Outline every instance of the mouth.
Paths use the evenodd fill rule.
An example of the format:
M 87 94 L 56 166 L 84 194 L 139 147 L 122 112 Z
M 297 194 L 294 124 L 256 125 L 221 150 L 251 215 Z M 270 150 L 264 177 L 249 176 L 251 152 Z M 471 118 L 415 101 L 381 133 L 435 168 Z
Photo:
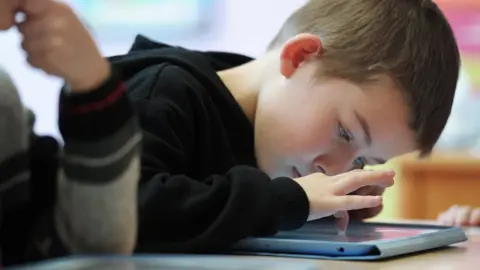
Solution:
M 292 172 L 293 178 L 298 178 L 302 177 L 302 175 L 296 167 L 292 167 Z M 326 175 L 326 171 L 320 166 L 316 166 L 317 170 L 317 172 L 321 173 Z
M 292 167 L 292 173 L 294 178 L 299 178 L 303 176 L 301 175 L 296 167 Z
M 323 174 L 326 174 L 326 171 L 320 166 L 316 166 L 319 172 Z

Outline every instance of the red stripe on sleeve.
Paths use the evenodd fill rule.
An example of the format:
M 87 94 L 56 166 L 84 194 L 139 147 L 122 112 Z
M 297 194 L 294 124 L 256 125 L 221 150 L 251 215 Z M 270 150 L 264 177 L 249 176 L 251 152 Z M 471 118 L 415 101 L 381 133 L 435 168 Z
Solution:
M 65 112 L 72 114 L 86 114 L 90 112 L 103 110 L 107 107 L 111 106 L 113 104 L 122 97 L 125 92 L 126 87 L 122 81 L 117 87 L 117 88 L 103 99 L 91 103 L 78 106 L 66 107 L 62 104 L 60 104 L 60 111 Z

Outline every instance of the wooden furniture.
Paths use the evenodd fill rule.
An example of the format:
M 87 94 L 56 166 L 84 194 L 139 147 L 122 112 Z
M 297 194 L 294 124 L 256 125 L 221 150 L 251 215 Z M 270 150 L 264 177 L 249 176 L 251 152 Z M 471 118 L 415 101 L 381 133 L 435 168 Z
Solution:
M 397 183 L 397 194 L 396 205 L 397 217 L 403 219 L 434 219 L 442 212 L 446 210 L 453 205 L 467 205 L 480 207 L 480 159 L 468 155 L 458 154 L 434 154 L 431 158 L 423 160 L 419 160 L 410 156 L 399 161 L 401 177 Z
M 430 269 L 434 270 L 467 269 L 480 269 L 480 229 L 472 229 L 465 229 L 469 238 L 468 242 L 437 250 L 381 261 L 373 262 L 340 261 L 318 260 L 313 261 L 318 265 L 318 269 L 341 270 L 353 269 L 364 270 L 375 270 L 379 269 L 386 270 L 396 270 L 413 269 L 417 270 Z M 279 258 L 279 260 L 299 260 L 293 259 Z M 414 223 L 426 223 L 417 221 Z

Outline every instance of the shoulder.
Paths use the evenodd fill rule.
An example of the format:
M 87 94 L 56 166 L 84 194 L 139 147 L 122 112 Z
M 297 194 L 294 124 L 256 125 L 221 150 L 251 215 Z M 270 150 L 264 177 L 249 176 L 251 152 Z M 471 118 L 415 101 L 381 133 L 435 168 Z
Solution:
M 199 79 L 186 69 L 176 65 L 167 63 L 160 64 L 148 67 L 137 73 L 128 80 L 126 82 L 129 96 L 133 99 L 140 99 L 152 102 L 172 102 L 176 104 L 185 105 L 198 99 L 205 91 L 205 87 Z
M 193 133 L 195 119 L 202 118 L 205 114 L 204 108 L 205 98 L 205 89 L 191 73 L 179 66 L 168 63 L 162 63 L 145 68 L 126 81 L 128 95 L 133 105 L 138 116 L 143 131 L 162 136 L 174 137 L 173 132 L 177 137 L 181 133 Z

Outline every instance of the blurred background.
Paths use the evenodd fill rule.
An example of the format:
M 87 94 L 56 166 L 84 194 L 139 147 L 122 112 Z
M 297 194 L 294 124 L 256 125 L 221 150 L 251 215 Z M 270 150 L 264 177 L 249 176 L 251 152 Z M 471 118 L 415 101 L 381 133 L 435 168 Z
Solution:
M 225 50 L 246 54 L 254 57 L 261 54 L 289 14 L 296 8 L 303 4 L 305 0 L 280 1 L 276 0 L 68 0 L 89 26 L 104 54 L 108 56 L 126 52 L 133 41 L 136 34 L 143 34 L 158 41 L 200 50 Z M 438 212 L 447 208 L 452 204 L 468 204 L 480 206 L 480 160 L 480 86 L 480 0 L 436 0 L 452 24 L 461 49 L 462 57 L 462 72 L 451 118 L 434 154 L 428 159 L 419 161 L 414 155 L 408 155 L 394 160 L 382 167 L 394 167 L 398 174 L 396 186 L 387 192 L 384 211 L 379 218 L 383 219 L 400 218 L 434 218 Z M 19 47 L 21 39 L 14 29 L 4 34 L 0 35 L 1 65 L 10 72 L 20 89 L 23 101 L 37 114 L 37 122 L 35 128 L 38 133 L 59 136 L 56 120 L 57 116 L 57 98 L 62 82 L 29 68 Z

